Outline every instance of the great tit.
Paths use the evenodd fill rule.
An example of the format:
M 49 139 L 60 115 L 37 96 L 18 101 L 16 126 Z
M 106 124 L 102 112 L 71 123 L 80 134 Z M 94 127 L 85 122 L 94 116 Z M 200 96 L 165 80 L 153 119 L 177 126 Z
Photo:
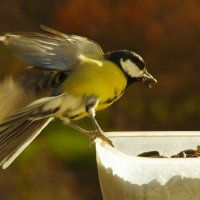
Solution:
M 120 50 L 104 53 L 98 44 L 84 37 L 73 35 L 67 35 L 44 26 L 41 26 L 45 33 L 26 32 L 14 33 L 6 33 L 0 37 L 0 41 L 12 51 L 20 59 L 31 65 L 17 80 L 17 84 L 21 86 L 28 96 L 34 96 L 33 101 L 17 110 L 15 113 L 8 117 L 0 123 L 0 166 L 4 168 L 8 167 L 13 161 L 54 118 L 58 118 L 65 124 L 87 135 L 94 140 L 97 136 L 111 144 L 111 143 L 103 134 L 103 132 L 97 122 L 95 115 L 96 111 L 101 110 L 106 108 L 119 99 L 130 84 L 140 81 L 149 86 L 157 81 L 148 73 L 143 60 L 138 54 L 128 50 Z M 95 131 L 87 131 L 72 122 L 82 118 L 88 116 L 94 124 Z

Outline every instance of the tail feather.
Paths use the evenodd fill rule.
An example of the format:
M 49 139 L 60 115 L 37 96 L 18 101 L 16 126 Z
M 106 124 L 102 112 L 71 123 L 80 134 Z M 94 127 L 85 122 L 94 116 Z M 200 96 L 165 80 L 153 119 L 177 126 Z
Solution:
M 62 95 L 54 97 L 48 97 L 37 100 L 27 106 L 23 108 L 19 111 L 5 120 L 4 122 L 0 124 L 0 165 L 4 169 L 8 167 L 14 160 L 38 135 L 47 124 L 53 119 L 52 115 L 57 111 L 62 100 Z
M 6 137 L 2 140 L 2 137 L 0 140 L 0 165 L 3 169 L 7 168 L 22 151 L 37 137 L 42 130 L 52 119 L 53 118 L 47 118 L 45 119 L 38 120 L 36 121 L 26 120 L 21 124 L 16 124 L 11 130 L 11 132 L 13 128 L 14 130 L 11 134 L 8 130 Z

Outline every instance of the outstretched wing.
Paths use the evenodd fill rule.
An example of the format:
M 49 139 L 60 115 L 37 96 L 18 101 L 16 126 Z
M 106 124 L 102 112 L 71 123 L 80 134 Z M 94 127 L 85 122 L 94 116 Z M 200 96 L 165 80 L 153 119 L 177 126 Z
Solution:
M 93 41 L 90 40 L 84 37 L 73 35 L 67 35 L 46 27 L 42 26 L 40 27 L 48 33 L 37 33 L 33 32 L 17 33 L 8 33 L 0 37 L 0 41 L 2 42 L 14 52 L 17 57 L 30 64 L 37 67 L 41 67 L 57 70 L 65 71 L 73 69 L 73 66 L 80 62 L 80 55 L 89 56 L 102 56 L 103 52 L 99 45 Z

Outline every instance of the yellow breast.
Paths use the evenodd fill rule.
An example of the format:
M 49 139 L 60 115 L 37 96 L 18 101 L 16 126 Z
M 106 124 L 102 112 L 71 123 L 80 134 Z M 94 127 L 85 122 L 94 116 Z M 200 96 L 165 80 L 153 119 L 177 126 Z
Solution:
M 97 62 L 90 62 L 86 59 L 83 63 L 82 61 L 69 76 L 64 83 L 63 92 L 66 92 L 78 97 L 89 96 L 94 96 L 98 97 L 99 101 L 99 106 L 97 110 L 103 109 L 107 107 L 118 98 L 122 93 L 125 90 L 127 82 L 126 78 L 120 68 L 112 62 L 104 60 L 100 60 Z

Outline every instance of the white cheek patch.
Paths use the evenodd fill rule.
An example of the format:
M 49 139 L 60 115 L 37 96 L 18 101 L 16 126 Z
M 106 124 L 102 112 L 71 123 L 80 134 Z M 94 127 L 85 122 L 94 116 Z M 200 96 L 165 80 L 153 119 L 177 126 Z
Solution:
M 125 60 L 121 59 L 120 62 L 121 65 L 125 72 L 132 77 L 141 77 L 143 73 L 144 72 L 140 69 L 139 68 L 138 66 L 129 59 Z

